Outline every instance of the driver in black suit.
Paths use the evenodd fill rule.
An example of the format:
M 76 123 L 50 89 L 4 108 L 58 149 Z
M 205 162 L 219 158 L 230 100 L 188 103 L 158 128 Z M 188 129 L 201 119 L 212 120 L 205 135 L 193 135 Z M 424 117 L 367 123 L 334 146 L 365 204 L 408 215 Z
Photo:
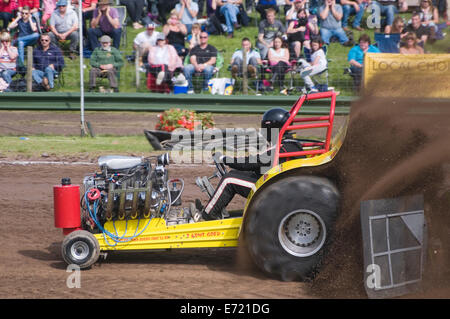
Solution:
M 269 163 L 266 159 L 271 159 L 272 152 L 275 148 L 276 142 L 263 154 L 246 157 L 244 161 L 225 156 L 219 153 L 213 155 L 217 163 L 223 163 L 233 169 L 223 175 L 213 195 L 207 204 L 203 207 L 199 199 L 196 200 L 196 207 L 201 213 L 204 220 L 214 220 L 223 218 L 222 213 L 223 210 L 230 202 L 236 193 L 246 198 L 249 194 L 250 190 L 254 189 L 256 181 L 261 177 L 261 168 Z M 270 143 L 271 129 L 275 128 L 279 129 L 283 126 L 290 116 L 289 112 L 281 108 L 275 108 L 268 111 L 263 115 L 261 127 L 267 129 L 267 139 Z M 291 140 L 287 143 L 283 143 L 279 153 L 290 152 L 302 151 L 301 143 Z

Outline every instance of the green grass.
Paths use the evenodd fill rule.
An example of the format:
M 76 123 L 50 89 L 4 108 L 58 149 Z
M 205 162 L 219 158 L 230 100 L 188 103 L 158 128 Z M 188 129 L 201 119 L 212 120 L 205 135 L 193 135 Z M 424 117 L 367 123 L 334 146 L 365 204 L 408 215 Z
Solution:
M 338 43 L 331 43 L 328 50 L 330 85 L 341 91 L 341 95 L 353 95 L 351 78 L 343 73 L 344 68 L 348 66 L 347 55 L 350 48 L 344 47 Z M 247 37 L 255 44 L 257 33 L 257 28 L 253 19 L 250 25 L 239 30 L 235 31 L 234 38 L 229 39 L 224 36 L 212 35 L 209 39 L 210 44 L 223 51 L 224 61 L 224 65 L 219 74 L 220 77 L 230 77 L 230 72 L 228 68 L 232 55 L 236 49 L 240 48 L 242 38 Z M 139 88 L 136 88 L 135 81 L 135 64 L 125 61 L 125 66 L 121 69 L 120 78 L 120 92 L 147 92 L 145 74 L 140 72 L 141 79 Z M 66 67 L 64 71 L 64 77 L 65 83 L 64 87 L 56 87 L 55 91 L 71 92 L 75 92 L 79 91 L 80 72 L 78 59 L 73 61 L 66 58 Z M 143 31 L 143 29 L 135 30 L 130 26 L 127 27 L 127 41 L 126 46 L 121 46 L 120 49 L 124 56 L 133 54 L 132 44 L 135 37 L 138 33 Z M 447 37 L 443 40 L 438 41 L 432 46 L 427 46 L 426 51 L 434 53 L 447 53 L 450 39 L 450 32 L 447 32 Z M 354 30 L 354 39 L 357 40 L 362 33 L 368 33 L 373 40 L 374 34 L 374 29 L 367 29 L 362 32 Z M 87 87 L 88 81 L 89 60 L 85 59 L 84 63 L 86 66 L 84 73 L 84 86 Z M 98 86 L 103 85 L 107 86 L 109 84 L 105 78 L 97 82 Z M 294 85 L 303 86 L 302 80 L 297 78 Z M 410 13 L 400 14 L 408 20 L 410 16 Z M 363 19 L 363 26 L 369 13 L 366 13 Z M 254 18 L 257 14 L 253 13 L 250 17 Z M 162 27 L 156 29 L 161 32 Z M 235 95 L 240 93 L 235 91 Z
M 150 145 L 143 135 L 135 136 L 97 136 L 94 138 L 86 138 L 71 136 L 36 135 L 27 137 L 9 136 L 0 136 L 0 155 L 8 157 L 19 154 L 26 158 L 45 156 L 51 156 L 66 157 L 84 155 L 94 158 L 101 155 L 116 154 L 126 154 L 138 156 L 148 156 L 148 152 L 152 150 Z

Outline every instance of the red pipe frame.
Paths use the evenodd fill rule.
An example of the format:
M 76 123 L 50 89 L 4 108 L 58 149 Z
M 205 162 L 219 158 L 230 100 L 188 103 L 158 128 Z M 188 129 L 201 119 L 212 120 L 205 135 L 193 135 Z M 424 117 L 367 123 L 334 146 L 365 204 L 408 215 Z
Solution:
M 298 99 L 290 111 L 290 116 L 279 132 L 278 141 L 275 151 L 274 161 L 273 166 L 278 165 L 280 158 L 294 157 L 308 155 L 316 155 L 325 153 L 329 151 L 332 131 L 334 119 L 337 93 L 334 91 L 330 91 L 326 92 L 322 92 L 303 95 Z M 306 147 L 311 146 L 321 146 L 324 148 L 295 152 L 289 152 L 280 154 L 281 142 L 286 131 L 291 130 L 295 130 L 317 128 L 322 128 L 327 127 L 326 139 L 324 143 L 306 143 L 302 145 Z M 308 100 L 324 99 L 331 98 L 330 112 L 329 116 L 323 116 L 303 118 L 295 118 L 304 102 Z M 325 121 L 327 122 L 291 125 L 292 123 L 307 122 L 313 122 L 316 121 Z

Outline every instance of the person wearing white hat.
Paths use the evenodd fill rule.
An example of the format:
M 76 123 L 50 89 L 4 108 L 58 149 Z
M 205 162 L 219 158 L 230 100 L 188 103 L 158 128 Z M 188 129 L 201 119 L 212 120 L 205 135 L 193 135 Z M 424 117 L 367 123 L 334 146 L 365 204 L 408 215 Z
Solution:
M 134 50 L 139 51 L 139 55 L 140 57 L 144 57 L 147 55 L 150 48 L 156 45 L 156 40 L 160 32 L 156 31 L 155 30 L 156 25 L 154 23 L 150 23 L 146 25 L 146 30 L 137 34 L 133 42 L 133 46 Z
M 78 45 L 79 41 L 79 35 L 78 30 L 79 26 L 78 17 L 75 11 L 67 8 L 68 2 L 67 0 L 59 0 L 56 5 L 57 9 L 53 12 L 50 18 L 50 28 L 51 32 L 49 34 L 54 45 L 58 45 L 58 41 L 70 40 L 70 44 L 69 48 L 70 52 L 70 56 L 69 56 L 72 60 L 75 59 Z
M 166 39 L 164 34 L 159 34 L 157 38 L 156 46 L 152 47 L 149 52 L 148 59 L 150 73 L 156 76 L 156 85 L 160 85 L 164 82 L 169 83 L 175 70 L 181 70 L 182 66 L 182 60 L 178 55 L 176 49 L 171 45 L 166 43 Z

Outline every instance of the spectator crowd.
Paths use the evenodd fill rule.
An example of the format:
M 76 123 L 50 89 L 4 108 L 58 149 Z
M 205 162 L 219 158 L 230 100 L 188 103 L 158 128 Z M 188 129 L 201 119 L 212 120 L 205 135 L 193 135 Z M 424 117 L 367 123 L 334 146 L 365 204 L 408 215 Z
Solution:
M 113 92 L 119 92 L 118 80 L 124 61 L 120 48 L 124 35 L 123 14 L 120 7 L 125 8 L 129 24 L 135 29 L 142 29 L 133 40 L 133 48 L 141 70 L 146 73 L 151 90 L 169 92 L 173 89 L 174 79 L 186 83 L 187 93 L 192 94 L 196 89 L 208 91 L 208 83 L 224 62 L 228 63 L 232 78 L 242 77 L 245 71 L 251 79 L 267 79 L 270 89 L 277 87 L 285 90 L 285 75 L 291 70 L 301 75 L 307 91 L 318 91 L 313 77 L 324 72 L 328 69 L 327 55 L 330 43 L 335 42 L 348 48 L 348 70 L 353 79 L 354 89 L 359 90 L 365 52 L 384 52 L 365 31 L 364 27 L 376 29 L 376 33 L 392 35 L 392 39 L 398 39 L 396 52 L 403 54 L 422 54 L 426 44 L 442 38 L 447 19 L 447 2 L 442 0 L 420 0 L 420 4 L 407 20 L 401 14 L 409 9 L 406 0 L 285 0 L 283 4 L 275 0 L 116 0 L 86 0 L 82 2 L 82 21 L 79 21 L 78 0 L 0 0 L 0 21 L 2 29 L 0 36 L 0 90 L 5 91 L 16 75 L 24 72 L 26 65 L 26 46 L 33 46 L 32 77 L 37 87 L 47 91 L 54 88 L 55 80 L 65 67 L 65 59 L 62 48 L 68 45 L 67 58 L 74 60 L 78 58 L 81 31 L 85 57 L 90 57 L 89 90 L 96 91 L 96 82 L 99 77 L 107 78 Z M 242 47 L 233 54 L 230 61 L 223 61 L 220 50 L 209 43 L 210 36 L 222 34 L 229 38 L 237 37 L 237 30 L 248 27 L 250 21 L 249 14 L 252 10 L 257 20 L 257 33 L 254 39 L 247 37 L 242 38 Z M 355 44 L 352 30 L 362 33 Z M 200 81 L 194 82 L 194 77 L 201 77 Z M 364 21 L 365 14 L 370 17 Z M 201 83 L 197 89 L 195 83 Z

